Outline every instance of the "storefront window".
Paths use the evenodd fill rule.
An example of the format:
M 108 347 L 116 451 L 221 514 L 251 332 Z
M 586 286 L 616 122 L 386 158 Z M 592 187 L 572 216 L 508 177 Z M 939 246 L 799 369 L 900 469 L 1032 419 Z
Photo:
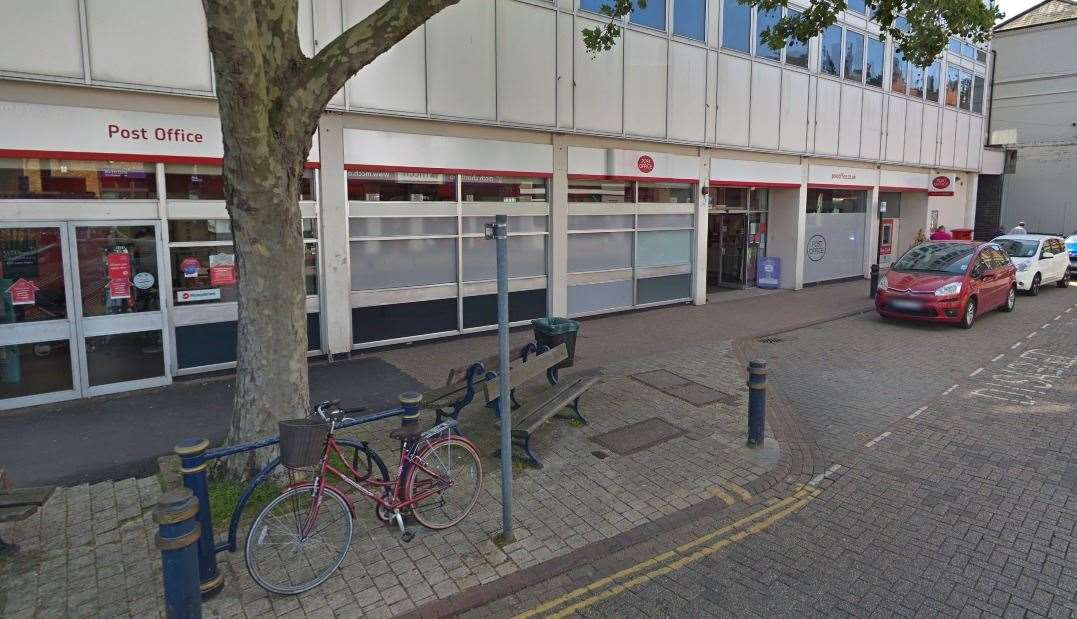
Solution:
M 807 213 L 822 214 L 861 213 L 866 212 L 866 191 L 856 190 L 817 189 L 809 188 L 806 207 Z
M 19 323 L 63 319 L 67 317 L 65 284 L 60 229 L 53 227 L 34 228 L 0 228 L 0 324 Z
M 461 177 L 462 187 L 462 199 L 466 202 L 545 202 L 547 198 L 546 180 L 542 178 L 522 178 L 491 176 L 465 176 Z
M 165 164 L 166 195 L 168 199 L 225 200 L 223 174 L 221 166 L 198 164 Z M 304 201 L 314 201 L 313 187 L 314 181 L 314 170 L 304 169 L 300 178 L 298 199 Z
M 77 253 L 77 272 L 81 289 L 82 315 L 86 317 L 158 311 L 160 307 L 159 278 L 155 227 L 151 225 L 141 226 L 100 226 L 78 226 L 75 230 Z
M 749 190 L 745 188 L 718 187 L 714 192 L 713 208 L 720 210 L 744 210 L 748 208 L 748 196 Z
M 694 203 L 694 196 L 693 185 L 686 183 L 638 183 L 638 202 L 643 203 Z
M 353 201 L 386 202 L 456 201 L 456 175 L 409 172 L 378 172 L 349 170 L 347 174 L 348 192 L 348 199 Z
M 210 220 L 169 220 L 169 239 L 171 243 L 184 242 L 211 241 L 225 241 L 232 242 L 233 236 L 229 219 L 214 219 Z
M 128 199 L 155 199 L 157 195 L 156 189 L 155 168 L 154 164 L 116 161 L 87 161 L 52 159 L 0 158 L 0 199 L 100 199 L 105 200 Z
M 617 181 L 570 179 L 568 183 L 568 202 L 634 203 L 634 188 L 632 182 Z
M 769 206 L 769 190 L 765 189 L 754 189 L 749 192 L 750 199 L 749 210 L 754 211 L 767 211 Z

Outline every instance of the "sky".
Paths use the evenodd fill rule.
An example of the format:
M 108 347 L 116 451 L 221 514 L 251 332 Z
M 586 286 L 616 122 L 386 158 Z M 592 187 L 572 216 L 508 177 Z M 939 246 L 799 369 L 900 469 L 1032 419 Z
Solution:
M 1000 9 L 1005 15 L 1003 19 L 1008 19 L 1013 17 L 1033 6 L 1043 0 L 995 0 Z

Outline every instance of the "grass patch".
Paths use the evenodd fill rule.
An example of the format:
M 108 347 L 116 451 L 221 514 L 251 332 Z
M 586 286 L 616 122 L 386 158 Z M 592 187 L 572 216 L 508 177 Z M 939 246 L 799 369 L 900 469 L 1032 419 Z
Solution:
M 210 482 L 208 494 L 211 508 L 211 516 L 215 529 L 227 528 L 231 516 L 247 484 L 232 480 L 221 479 Z M 272 481 L 267 479 L 256 488 L 246 506 L 244 514 L 249 517 L 253 517 L 266 505 L 281 492 L 281 487 Z

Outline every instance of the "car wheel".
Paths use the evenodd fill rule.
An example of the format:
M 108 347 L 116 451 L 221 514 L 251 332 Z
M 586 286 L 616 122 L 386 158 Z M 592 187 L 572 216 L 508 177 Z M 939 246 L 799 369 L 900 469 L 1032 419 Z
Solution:
M 1064 288 L 1068 287 L 1071 279 L 1071 275 L 1068 269 L 1067 269 L 1060 280 L 1056 283 L 1059 288 Z
M 1016 296 L 1016 286 L 1011 286 L 1009 290 L 1008 296 L 1006 301 L 999 309 L 1004 312 L 1012 312 L 1015 306 Z
M 1038 272 L 1034 277 L 1027 293 L 1031 296 L 1036 296 L 1040 293 L 1041 280 L 1041 276 Z
M 975 299 L 969 299 L 965 306 L 961 322 L 960 323 L 960 327 L 964 329 L 970 329 L 975 321 L 977 304 Z

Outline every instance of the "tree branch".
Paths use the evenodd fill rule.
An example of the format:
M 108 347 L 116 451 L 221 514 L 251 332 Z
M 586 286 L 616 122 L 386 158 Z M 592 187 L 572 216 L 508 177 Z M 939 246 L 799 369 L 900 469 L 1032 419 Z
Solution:
M 349 28 L 303 64 L 301 82 L 290 97 L 286 107 L 289 113 L 299 114 L 293 118 L 308 118 L 321 113 L 331 99 L 344 85 L 349 78 L 397 43 L 440 11 L 459 2 L 461 0 L 389 0 L 360 22 Z

